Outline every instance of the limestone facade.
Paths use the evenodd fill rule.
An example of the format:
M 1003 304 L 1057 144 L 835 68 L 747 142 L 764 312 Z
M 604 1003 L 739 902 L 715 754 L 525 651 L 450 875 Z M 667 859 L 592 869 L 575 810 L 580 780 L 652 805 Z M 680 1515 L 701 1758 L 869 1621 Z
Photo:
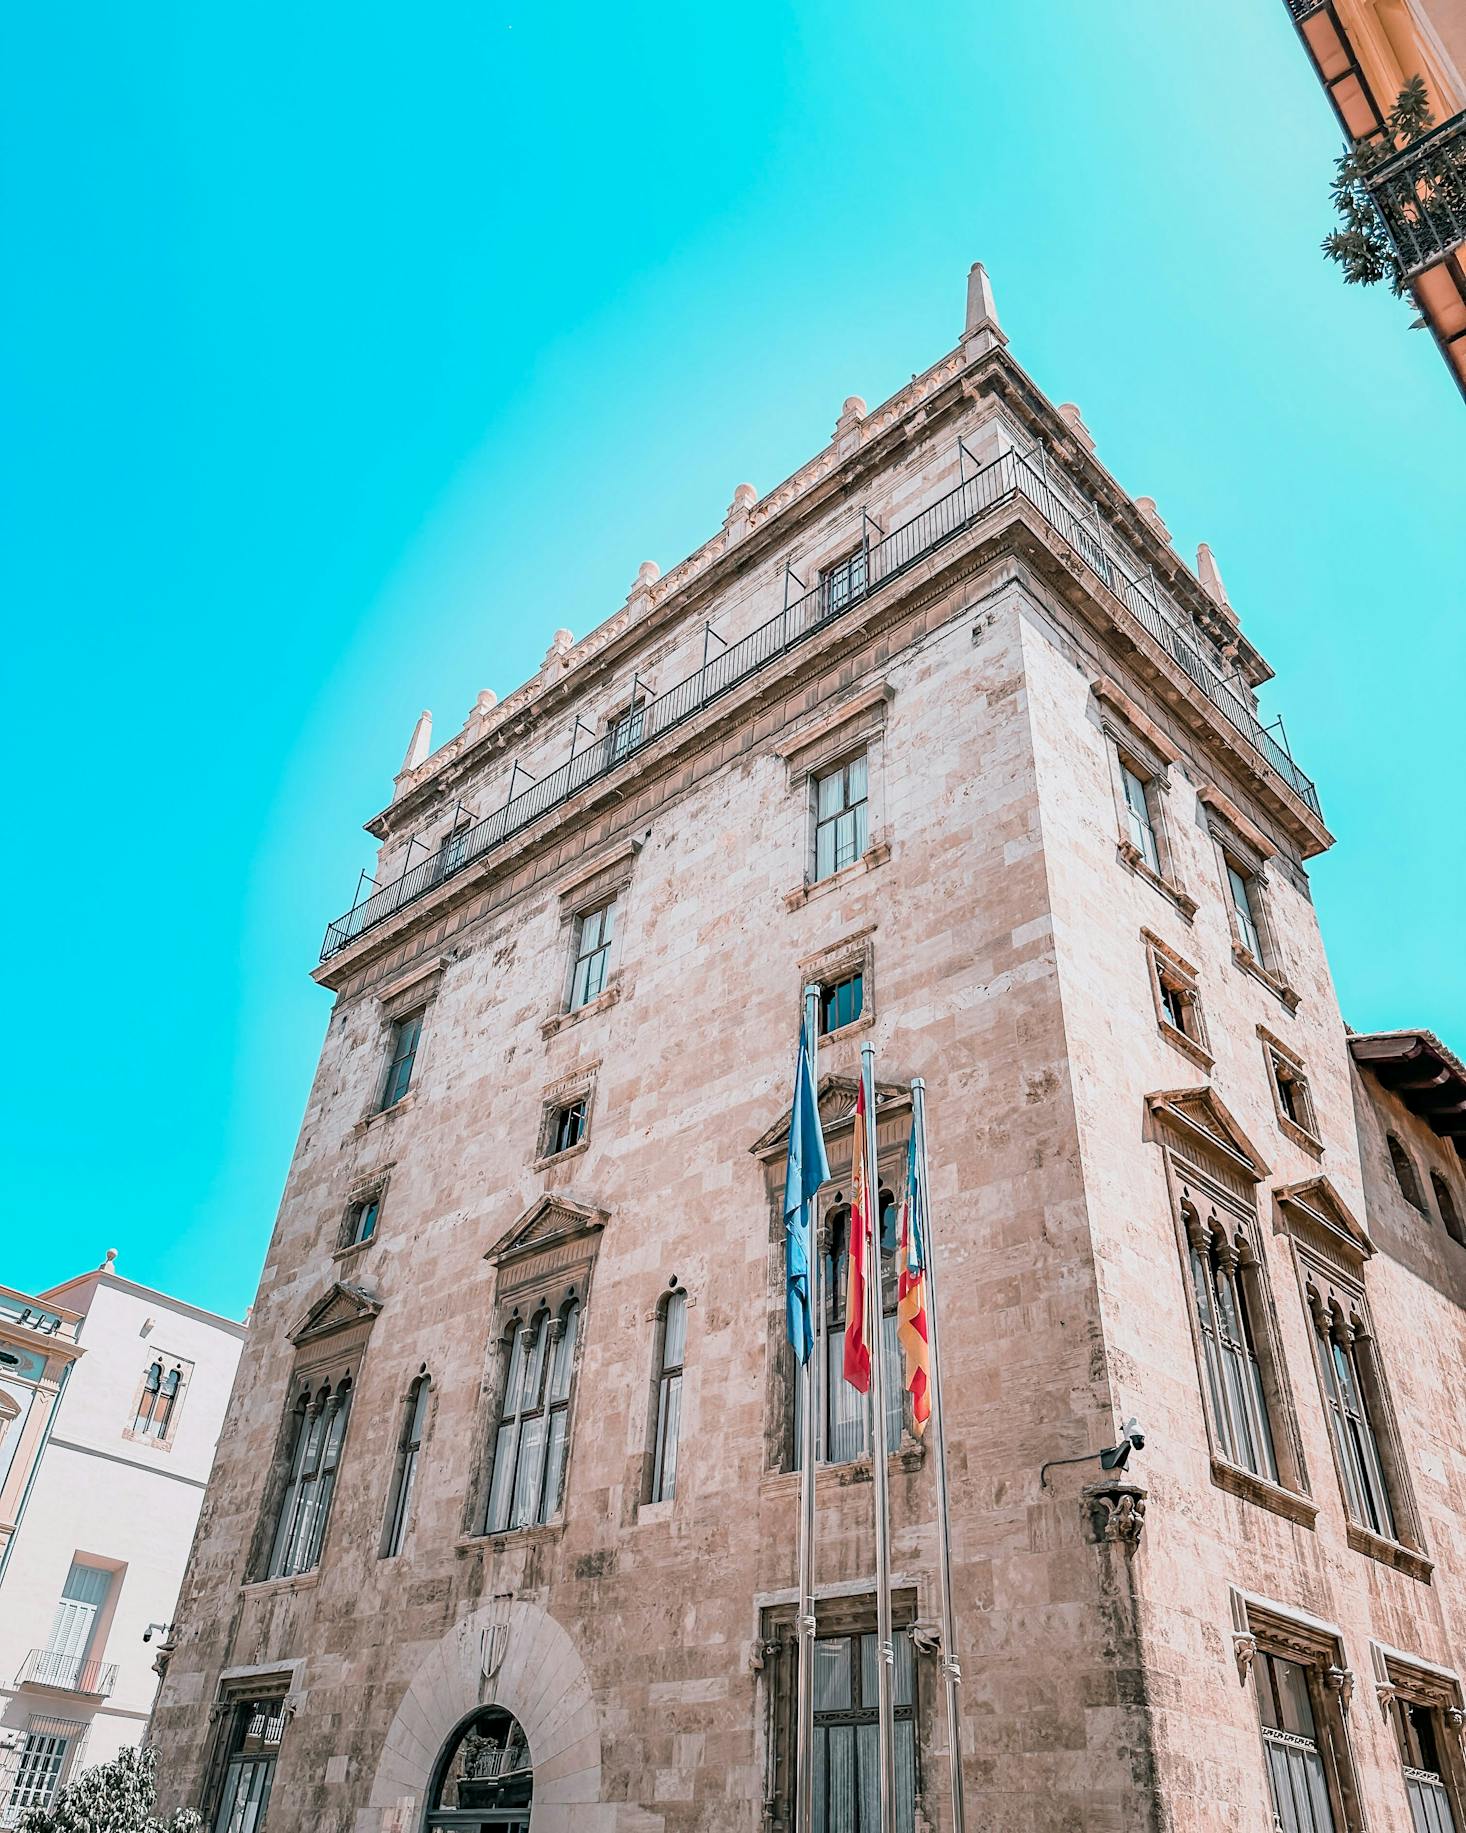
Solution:
M 1361 1095 L 1310 899 L 1305 861 L 1331 844 L 1310 783 L 1253 719 L 1267 667 L 1243 635 L 1209 552 L 1183 565 L 1151 500 L 1133 501 L 1100 465 L 1077 409 L 1052 407 L 1012 359 L 977 268 L 960 346 L 881 408 L 847 400 L 828 448 L 768 497 L 739 486 L 720 535 L 666 576 L 644 565 L 625 607 L 581 643 L 559 632 L 536 679 L 499 704 L 482 694 L 462 731 L 434 752 L 425 715 L 375 835 L 378 888 L 329 934 L 318 978 L 335 1000 L 180 1605 L 178 1636 L 154 1718 L 170 1805 L 190 1802 L 251 1833 L 414 1833 L 434 1825 L 514 1826 L 514 1815 L 433 1819 L 454 1736 L 488 1707 L 513 1716 L 533 1764 L 533 1833 L 718 1833 L 790 1826 L 797 1478 L 782 1286 L 783 1137 L 802 984 L 862 980 L 862 1009 L 820 1042 L 833 1194 L 850 1173 L 850 1095 L 863 1043 L 876 1044 L 881 1177 L 900 1180 L 913 1075 L 925 1077 L 940 1271 L 969 1826 L 1015 1832 L 1269 1826 L 1269 1765 L 1295 1745 L 1262 1736 L 1258 1696 L 1277 1659 L 1294 1660 L 1317 1707 L 1313 1757 L 1338 1830 L 1408 1826 L 1407 1777 L 1379 1688 L 1422 1701 L 1463 1820 L 1455 1618 L 1466 1433 L 1438 1383 L 1461 1362 L 1463 1248 L 1435 1230 L 1428 1251 L 1386 1222 L 1355 1114 Z M 911 1826 L 948 1826 L 930 1459 L 908 1432 L 891 1457 L 895 1618 L 910 1656 Z M 817 1575 L 822 1638 L 873 1628 L 871 1472 L 858 1456 L 819 1469 Z M 1368 1368 L 1389 1532 L 1350 1522 L 1314 1319 L 1330 1308 Z M 546 1320 L 545 1516 L 515 1529 L 502 1446 L 512 1348 Z M 1201 1265 L 1245 1292 L 1254 1375 L 1211 1398 Z M 817 877 L 821 781 L 863 758 L 867 806 L 834 870 Z M 674 1483 L 658 1476 L 672 1298 L 685 1321 Z M 1096 1455 L 1135 1416 L 1147 1437 L 1125 1476 L 1102 1483 Z M 1456 1155 L 1434 1161 L 1466 1208 Z

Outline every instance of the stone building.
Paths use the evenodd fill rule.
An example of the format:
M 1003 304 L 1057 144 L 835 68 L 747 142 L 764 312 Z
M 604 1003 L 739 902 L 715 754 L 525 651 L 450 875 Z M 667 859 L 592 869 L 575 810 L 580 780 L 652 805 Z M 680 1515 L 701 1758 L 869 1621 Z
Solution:
M 1372 175 L 1370 189 L 1399 255 L 1409 290 L 1462 392 L 1466 395 L 1466 4 L 1461 0 L 1285 0 L 1303 48 L 1349 140 L 1374 139 L 1384 132 L 1389 113 L 1407 84 L 1419 80 L 1434 124 L 1431 131 L 1391 157 Z
M 1306 861 L 1330 845 L 1314 786 L 1255 708 L 1269 668 L 1244 635 L 1208 549 L 1188 568 L 1149 498 L 1132 499 L 1103 468 L 1076 408 L 1051 406 L 1011 357 L 979 266 L 960 344 L 882 406 L 846 401 L 828 447 L 767 496 L 740 485 L 717 535 L 666 575 L 644 564 L 624 606 L 581 642 L 559 631 L 536 677 L 434 749 L 424 714 L 388 807 L 368 825 L 380 849 L 371 893 L 329 928 L 316 977 L 335 1000 L 188 1577 L 155 1725 L 169 1792 L 235 1833 L 421 1833 L 422 1829 L 738 1833 L 791 1826 L 797 1471 L 781 1273 L 784 1130 L 802 985 L 822 987 L 821 1090 L 832 1168 L 824 1232 L 838 1255 L 859 1049 L 876 1044 L 880 1175 L 898 1183 L 916 1074 L 926 1079 L 941 1283 L 969 1826 L 992 1830 L 1326 1828 L 1466 1827 L 1456 1631 L 1466 1480 L 1460 1245 L 1425 1208 L 1401 1210 L 1371 1128 L 1381 1114 L 1462 1214 L 1452 1103 L 1406 1047 L 1346 1035 L 1309 895 Z M 818 1483 L 817 1822 L 823 1833 L 868 1833 L 873 1492 L 862 1423 L 834 1386 Z M 900 1429 L 890 1461 L 901 1828 L 950 1825 L 937 1659 L 933 1461 Z M 1096 1456 L 1134 1415 L 1148 1440 L 1127 1471 L 1103 1477 Z
M 157 1688 L 155 1656 L 167 1648 L 174 1609 L 245 1332 L 243 1326 L 121 1277 L 110 1252 L 101 1266 L 34 1297 L 0 1287 L 0 1827 L 14 1827 L 24 1807 L 44 1805 L 77 1769 L 141 1742 Z

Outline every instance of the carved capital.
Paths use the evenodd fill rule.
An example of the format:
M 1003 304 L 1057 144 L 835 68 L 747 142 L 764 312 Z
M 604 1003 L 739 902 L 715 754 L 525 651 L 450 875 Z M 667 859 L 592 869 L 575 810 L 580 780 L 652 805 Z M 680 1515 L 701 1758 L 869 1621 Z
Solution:
M 1129 1553 L 1138 1546 L 1144 1527 L 1147 1492 L 1144 1486 L 1130 1481 L 1112 1479 L 1087 1486 L 1082 1493 L 1088 1512 L 1095 1543 L 1120 1542 Z
M 1355 1677 L 1351 1669 L 1331 1666 L 1324 1670 L 1323 1677 L 1324 1685 L 1339 1695 L 1341 1710 L 1347 1714 L 1353 1696 Z
M 1446 1708 L 1443 1714 L 1446 1723 L 1451 1729 L 1459 1734 L 1466 1723 L 1466 1710 L 1458 1706 L 1451 1706 Z

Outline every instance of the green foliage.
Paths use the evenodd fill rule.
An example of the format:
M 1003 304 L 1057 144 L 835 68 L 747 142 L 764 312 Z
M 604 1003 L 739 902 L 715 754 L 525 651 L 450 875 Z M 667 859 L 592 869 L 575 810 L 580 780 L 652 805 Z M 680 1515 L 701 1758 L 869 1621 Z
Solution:
M 1407 290 L 1403 265 L 1367 182 L 1370 175 L 1395 153 L 1422 137 L 1434 126 L 1423 80 L 1415 75 L 1401 91 L 1386 119 L 1384 133 L 1358 140 L 1338 161 L 1331 193 L 1342 227 L 1323 239 L 1322 252 L 1342 267 L 1346 283 L 1366 285 L 1387 281 L 1396 297 L 1404 296 Z
M 20 1818 L 18 1833 L 199 1833 L 203 1823 L 193 1810 L 181 1810 L 165 1820 L 154 1815 L 156 1784 L 156 1752 L 150 1748 L 124 1750 L 109 1762 L 89 1768 L 63 1789 L 49 1807 L 27 1809 Z

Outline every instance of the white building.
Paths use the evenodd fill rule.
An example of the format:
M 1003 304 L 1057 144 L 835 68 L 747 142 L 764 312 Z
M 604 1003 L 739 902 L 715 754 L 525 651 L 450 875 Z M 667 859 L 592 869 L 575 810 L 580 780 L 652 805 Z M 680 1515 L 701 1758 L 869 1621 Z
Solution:
M 15 1825 L 23 1808 L 46 1803 L 79 1766 L 108 1759 L 143 1736 L 157 1684 L 154 1660 L 166 1638 L 243 1341 L 244 1326 L 122 1278 L 109 1251 L 104 1265 L 32 1298 L 0 1286 L 0 1828 Z

